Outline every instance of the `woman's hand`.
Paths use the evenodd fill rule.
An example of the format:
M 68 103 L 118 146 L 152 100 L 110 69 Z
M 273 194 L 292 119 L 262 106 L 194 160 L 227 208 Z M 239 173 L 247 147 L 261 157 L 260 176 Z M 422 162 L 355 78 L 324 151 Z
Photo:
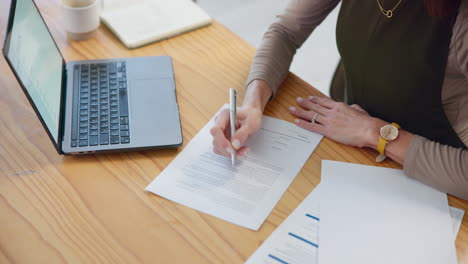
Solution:
M 262 115 L 262 111 L 257 108 L 248 106 L 237 108 L 236 119 L 236 133 L 231 138 L 230 131 L 230 118 L 229 109 L 223 109 L 215 118 L 215 124 L 210 131 L 213 138 L 213 149 L 216 154 L 228 157 L 235 151 L 238 157 L 241 158 L 249 151 L 248 147 L 244 146 L 245 141 L 248 137 L 256 132 L 261 127 Z
M 236 151 L 237 156 L 241 158 L 247 153 L 248 149 L 244 144 L 248 137 L 258 131 L 261 126 L 263 110 L 272 94 L 272 90 L 266 82 L 262 80 L 255 80 L 250 83 L 246 89 L 246 94 L 243 103 L 243 107 L 237 108 L 236 119 L 236 132 L 231 138 L 230 131 L 230 120 L 229 109 L 224 109 L 215 117 L 215 124 L 210 131 L 213 137 L 213 145 L 214 153 L 228 157 L 229 157 L 232 152 Z
M 370 147 L 375 148 L 378 141 L 378 134 L 379 128 L 387 123 L 387 122 L 372 117 L 358 105 L 348 105 L 340 102 L 336 102 L 331 99 L 312 96 L 306 99 L 304 98 L 297 98 L 297 102 L 302 108 L 290 107 L 291 114 L 299 118 L 295 120 L 296 124 L 301 127 L 313 132 L 319 133 L 337 142 L 358 147 Z

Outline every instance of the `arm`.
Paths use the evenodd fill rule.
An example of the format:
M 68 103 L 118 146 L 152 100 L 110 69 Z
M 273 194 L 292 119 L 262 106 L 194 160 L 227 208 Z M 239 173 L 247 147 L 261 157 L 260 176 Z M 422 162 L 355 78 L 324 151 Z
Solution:
M 249 149 L 243 146 L 246 139 L 260 128 L 263 111 L 268 101 L 277 89 L 286 76 L 294 54 L 317 25 L 331 12 L 340 0 L 292 0 L 284 12 L 275 23 L 271 25 L 265 35 L 253 61 L 247 81 L 247 88 L 242 107 L 238 108 L 236 122 L 238 127 L 235 134 L 231 136 L 229 132 L 229 111 L 225 110 L 220 112 L 216 119 L 216 123 L 210 131 L 213 137 L 213 151 L 218 155 L 229 156 L 234 150 L 241 159 Z
M 247 81 L 247 89 L 254 87 L 256 85 L 251 85 L 254 80 L 264 80 L 273 91 L 274 94 L 287 75 L 292 60 L 297 50 L 304 42 L 312 32 L 326 17 L 335 7 L 340 0 L 291 0 L 282 15 L 278 16 L 277 21 L 272 24 L 264 35 L 261 43 L 255 55 Z
M 461 150 L 434 142 L 419 136 L 415 136 L 407 148 L 407 158 L 404 162 L 404 171 L 406 175 L 413 177 L 440 190 L 462 198 L 468 201 L 468 150 Z
M 468 150 L 460 150 L 431 141 L 419 136 L 414 136 L 407 148 L 407 157 L 403 162 L 405 174 L 413 177 L 419 180 L 435 187 L 443 191 L 468 200 Z M 464 95 L 468 96 L 468 66 L 468 5 L 466 1 L 463 1 L 460 8 L 456 23 L 453 29 L 453 35 L 451 48 L 454 55 L 453 66 L 455 70 L 464 75 L 465 79 L 465 84 L 459 88 Z M 463 115 L 468 115 L 467 110 L 459 110 L 457 127 L 465 127 L 465 133 L 468 132 L 468 118 L 462 118 Z M 466 99 L 461 99 L 459 104 L 467 103 Z M 466 105 L 463 109 L 467 109 Z
M 406 175 L 413 177 L 442 191 L 459 197 L 468 200 L 468 150 L 462 150 L 440 144 L 400 129 L 400 134 L 398 138 L 388 144 L 385 150 L 386 155 L 404 166 L 404 171 Z M 302 108 L 290 107 L 291 113 L 299 118 L 295 120 L 297 125 L 311 131 L 319 133 L 337 142 L 358 147 L 367 147 L 376 149 L 379 136 L 379 129 L 388 122 L 372 117 L 357 105 L 349 106 L 343 103 L 335 102 L 329 98 L 309 97 L 308 99 L 298 98 L 298 103 Z M 315 115 L 317 112 L 316 123 L 309 122 Z

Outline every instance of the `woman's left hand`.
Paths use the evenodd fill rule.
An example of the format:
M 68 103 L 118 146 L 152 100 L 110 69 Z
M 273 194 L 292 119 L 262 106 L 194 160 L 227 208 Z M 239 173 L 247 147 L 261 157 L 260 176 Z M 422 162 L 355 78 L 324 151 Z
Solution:
M 312 96 L 308 98 L 297 98 L 297 102 L 302 108 L 290 107 L 291 114 L 299 118 L 294 121 L 299 126 L 313 132 L 319 133 L 337 142 L 358 147 L 376 147 L 378 141 L 379 133 L 378 129 L 387 123 L 387 122 L 372 117 L 358 105 L 348 105 L 344 103 L 332 101 L 332 99 Z

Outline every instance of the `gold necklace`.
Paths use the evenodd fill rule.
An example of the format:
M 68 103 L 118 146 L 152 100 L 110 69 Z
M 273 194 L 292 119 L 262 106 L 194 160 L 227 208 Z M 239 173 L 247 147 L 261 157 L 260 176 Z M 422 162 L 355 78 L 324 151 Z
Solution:
M 383 15 L 390 19 L 393 15 L 393 13 L 398 6 L 399 6 L 402 1 L 403 0 L 399 0 L 397 4 L 391 9 L 387 10 L 384 9 L 380 3 L 379 0 L 376 0 L 378 4 L 379 8 Z

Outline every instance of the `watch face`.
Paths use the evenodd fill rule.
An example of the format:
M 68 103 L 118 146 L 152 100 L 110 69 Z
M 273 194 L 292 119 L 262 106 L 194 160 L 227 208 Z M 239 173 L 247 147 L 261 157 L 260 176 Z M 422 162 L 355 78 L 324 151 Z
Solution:
M 389 124 L 384 126 L 383 126 L 380 131 L 380 136 L 386 140 L 391 141 L 397 138 L 397 137 L 399 133 L 398 128 L 393 125 Z

